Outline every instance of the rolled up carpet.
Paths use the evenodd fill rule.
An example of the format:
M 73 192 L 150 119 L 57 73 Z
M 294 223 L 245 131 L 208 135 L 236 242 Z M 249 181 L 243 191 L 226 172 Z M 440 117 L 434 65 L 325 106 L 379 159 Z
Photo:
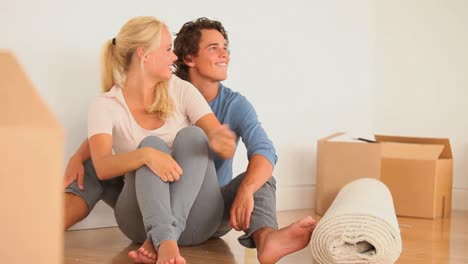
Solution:
M 323 264 L 359 263 L 366 264 L 391 264 L 397 260 L 402 250 L 402 244 L 398 222 L 396 217 L 391 194 L 387 187 L 381 182 L 375 179 L 362 178 L 347 184 L 340 191 L 331 206 L 319 222 L 312 235 L 312 253 L 316 263 Z

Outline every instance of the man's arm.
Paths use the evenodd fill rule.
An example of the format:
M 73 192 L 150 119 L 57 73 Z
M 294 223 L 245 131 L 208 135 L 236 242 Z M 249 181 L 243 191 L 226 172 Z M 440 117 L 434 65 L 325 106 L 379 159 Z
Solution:
M 230 214 L 231 215 L 230 224 L 237 230 L 247 230 L 250 225 L 250 219 L 254 204 L 253 194 L 262 187 L 270 178 L 272 176 L 273 168 L 272 164 L 266 158 L 261 155 L 256 154 L 250 158 L 246 173 L 242 182 L 237 192 Z
M 83 162 L 91 157 L 88 139 L 85 139 L 76 152 L 72 156 L 68 162 L 64 178 L 64 189 L 68 187 L 73 181 L 77 180 L 78 187 L 82 190 L 84 189 L 84 171 Z
M 235 132 L 239 134 L 247 149 L 249 159 L 249 163 L 243 180 L 239 188 L 231 209 L 230 215 L 231 215 L 230 221 L 231 225 L 237 230 L 246 230 L 249 228 L 250 218 L 254 205 L 253 195 L 258 190 L 269 180 L 272 175 L 274 165 L 276 164 L 277 158 L 275 149 L 258 119 L 256 111 L 247 99 L 243 98 L 236 107 L 238 113 Z
M 87 137 L 82 143 L 73 156 L 81 160 L 81 162 L 83 162 L 91 157 L 90 149 Z

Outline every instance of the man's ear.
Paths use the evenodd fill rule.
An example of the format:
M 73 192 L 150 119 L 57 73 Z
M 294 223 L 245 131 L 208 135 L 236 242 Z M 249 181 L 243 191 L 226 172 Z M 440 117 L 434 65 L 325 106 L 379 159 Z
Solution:
M 193 60 L 193 56 L 191 55 L 187 55 L 183 60 L 184 64 L 188 66 L 189 67 L 194 67 L 195 65 L 194 61 Z

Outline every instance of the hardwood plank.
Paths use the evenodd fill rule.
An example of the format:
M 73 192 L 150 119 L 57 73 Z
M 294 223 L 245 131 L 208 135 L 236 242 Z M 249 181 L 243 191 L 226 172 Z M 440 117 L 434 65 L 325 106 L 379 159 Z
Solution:
M 402 264 L 426 264 L 430 263 L 445 264 L 457 264 L 468 263 L 468 211 L 454 211 L 451 219 L 435 220 L 408 218 L 399 218 L 400 227 L 403 240 L 403 251 L 397 263 Z M 107 263 L 118 264 L 131 263 L 127 257 L 127 252 L 138 247 L 129 240 L 116 228 L 105 228 L 99 229 L 72 231 L 66 232 L 65 239 L 65 264 L 88 264 Z M 241 232 L 232 231 L 221 239 L 210 240 L 199 246 L 181 248 L 181 253 L 190 264 L 212 264 L 216 263 L 231 264 L 249 264 L 258 263 L 256 256 L 256 250 L 243 248 L 237 241 L 237 237 L 241 235 Z M 306 248 L 296 253 L 283 258 L 279 263 L 309 264 L 313 263 L 310 247 Z M 280 226 L 284 226 L 309 214 L 313 214 L 311 209 L 305 210 L 278 212 L 278 219 Z

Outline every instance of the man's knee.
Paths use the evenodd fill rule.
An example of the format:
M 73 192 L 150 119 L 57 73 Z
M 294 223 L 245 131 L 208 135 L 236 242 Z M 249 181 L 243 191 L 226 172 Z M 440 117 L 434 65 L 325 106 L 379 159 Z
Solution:
M 76 180 L 69 185 L 65 190 L 66 193 L 70 193 L 79 197 L 86 202 L 90 212 L 100 199 L 103 192 L 103 188 L 101 182 L 98 178 L 95 171 L 92 160 L 89 159 L 83 162 L 84 170 L 83 181 L 84 179 L 84 189 L 79 188 Z
M 274 176 L 271 176 L 267 182 L 265 183 L 274 189 L 275 191 L 276 189 L 276 178 L 275 180 Z

